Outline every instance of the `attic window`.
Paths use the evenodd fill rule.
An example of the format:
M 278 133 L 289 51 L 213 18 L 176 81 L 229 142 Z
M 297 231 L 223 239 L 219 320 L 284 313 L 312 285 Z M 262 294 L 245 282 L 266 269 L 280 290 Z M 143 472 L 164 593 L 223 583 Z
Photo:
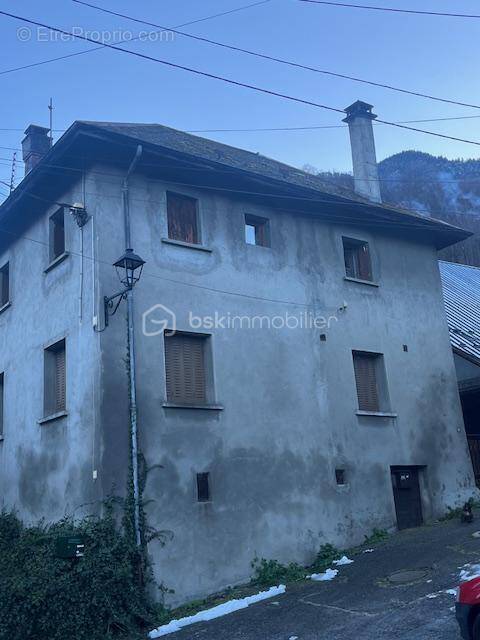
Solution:
M 343 244 L 345 267 L 345 272 L 347 277 L 366 281 L 372 281 L 372 271 L 371 260 L 368 242 L 344 237 L 342 237 Z
M 269 229 L 269 223 L 268 219 L 246 214 L 245 217 L 245 240 L 247 244 L 268 247 L 270 246 Z
M 198 221 L 198 213 L 197 200 L 188 196 L 167 192 L 167 205 L 168 235 L 169 239 L 175 240 L 192 244 L 199 244 Z
M 50 217 L 50 260 L 52 261 L 65 253 L 65 220 L 64 211 L 63 207 L 55 211 L 57 212 Z
M 9 282 L 10 278 L 9 271 L 9 263 L 7 262 L 0 270 L 0 307 L 2 307 L 8 303 L 10 299 L 10 287 Z

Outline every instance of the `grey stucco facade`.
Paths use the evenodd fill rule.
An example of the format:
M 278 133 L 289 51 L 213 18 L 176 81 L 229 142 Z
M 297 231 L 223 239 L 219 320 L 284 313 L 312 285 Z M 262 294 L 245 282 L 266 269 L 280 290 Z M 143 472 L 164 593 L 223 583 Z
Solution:
M 149 526 L 174 534 L 163 548 L 155 540 L 149 547 L 157 580 L 175 591 L 172 601 L 181 602 L 248 579 L 254 556 L 308 563 L 325 541 L 341 547 L 358 543 L 375 528 L 395 528 L 396 518 L 390 473 L 391 466 L 419 468 L 423 515 L 427 521 L 471 497 L 475 486 L 464 430 L 434 244 L 405 237 L 385 228 L 327 221 L 255 202 L 233 193 L 207 190 L 146 175 L 141 167 L 131 178 L 130 195 L 132 245 L 147 263 L 141 279 L 134 290 L 139 444 L 148 466 L 145 493 Z M 129 460 L 129 435 L 125 303 L 103 331 L 103 298 L 120 288 L 112 264 L 125 249 L 121 192 L 124 170 L 104 162 L 90 165 L 56 200 L 84 203 L 90 219 L 80 231 L 71 216 L 66 215 L 66 258 L 48 271 L 48 219 L 58 205 L 48 203 L 22 236 L 6 243 L 0 262 L 10 261 L 11 305 L 0 314 L 1 370 L 5 372 L 4 439 L 0 445 L 2 502 L 29 520 L 92 512 L 106 495 L 125 492 Z M 164 334 L 147 336 L 162 318 L 173 328 L 170 315 L 159 307 L 144 319 L 144 313 L 159 303 L 176 314 L 176 330 L 208 334 L 211 406 L 203 409 L 166 407 Z M 359 415 L 352 355 L 352 350 L 383 353 L 390 409 L 382 415 Z M 43 348 L 65 336 L 67 363 L 67 414 L 42 423 Z M 200 248 L 167 241 L 166 191 L 189 195 L 199 200 Z M 372 255 L 373 284 L 346 279 L 341 237 L 368 241 Z M 223 317 L 283 318 L 268 327 L 194 327 L 189 319 L 216 315 Z M 269 219 L 270 247 L 246 245 L 244 231 L 245 213 Z M 201 472 L 211 473 L 211 500 L 202 504 L 196 501 L 195 478 Z M 295 318 L 325 317 L 329 326 L 284 327 L 286 313 Z M 336 484 L 335 468 L 345 469 L 346 484 Z

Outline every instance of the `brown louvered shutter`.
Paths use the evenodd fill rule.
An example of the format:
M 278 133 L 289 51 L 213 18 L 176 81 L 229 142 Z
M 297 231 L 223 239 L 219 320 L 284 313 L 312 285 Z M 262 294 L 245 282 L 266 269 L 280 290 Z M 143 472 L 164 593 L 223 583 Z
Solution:
M 379 411 L 379 398 L 376 371 L 377 370 L 376 363 L 377 355 L 354 352 L 353 356 L 355 377 L 357 390 L 359 409 L 365 411 Z
M 167 401 L 178 404 L 197 405 L 206 404 L 206 389 L 204 348 L 205 338 L 176 333 L 174 336 L 165 336 L 166 385 L 167 389 Z
M 195 244 L 198 244 L 197 213 L 197 201 L 192 198 L 176 194 L 168 193 L 167 198 L 168 238 Z
M 66 407 L 66 377 L 65 346 L 63 346 L 58 348 L 55 352 L 55 412 L 64 411 Z
M 358 248 L 358 278 L 365 280 L 372 280 L 371 266 L 371 262 L 368 243 L 362 243 Z

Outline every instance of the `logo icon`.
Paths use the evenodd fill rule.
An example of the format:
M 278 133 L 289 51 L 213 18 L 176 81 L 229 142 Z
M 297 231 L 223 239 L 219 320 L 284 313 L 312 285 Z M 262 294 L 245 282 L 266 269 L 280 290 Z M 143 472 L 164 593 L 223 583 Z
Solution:
M 175 313 L 165 306 L 159 303 L 157 303 L 147 310 L 142 315 L 142 333 L 147 337 L 157 336 L 163 334 L 170 336 L 176 333 L 176 317 Z

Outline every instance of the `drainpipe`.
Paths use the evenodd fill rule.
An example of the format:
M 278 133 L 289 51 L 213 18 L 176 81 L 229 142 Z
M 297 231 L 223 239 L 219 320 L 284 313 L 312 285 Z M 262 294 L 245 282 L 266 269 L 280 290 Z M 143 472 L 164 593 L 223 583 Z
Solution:
M 136 370 L 135 347 L 133 289 L 127 291 L 127 324 L 129 355 L 128 365 L 129 385 L 129 399 L 132 469 L 134 509 L 134 522 L 136 543 L 139 548 L 141 544 L 139 490 L 138 455 L 137 405 L 136 396 Z M 142 146 L 138 145 L 133 159 L 123 182 L 122 193 L 126 250 L 131 249 L 131 231 L 129 201 L 129 177 L 135 169 L 142 154 Z

